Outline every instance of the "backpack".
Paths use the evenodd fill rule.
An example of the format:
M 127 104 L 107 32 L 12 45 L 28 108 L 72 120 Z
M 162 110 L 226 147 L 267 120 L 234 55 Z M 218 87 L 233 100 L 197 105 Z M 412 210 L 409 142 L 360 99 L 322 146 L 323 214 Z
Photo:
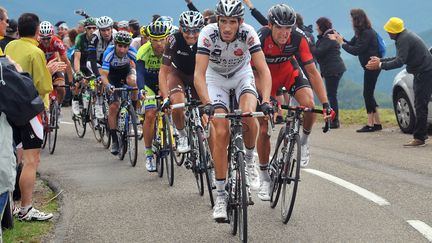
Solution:
M 384 40 L 376 31 L 376 36 L 378 45 L 378 49 L 379 57 L 381 58 L 385 56 L 386 52 L 386 45 Z
M 0 111 L 5 113 L 10 123 L 17 126 L 22 126 L 28 123 L 35 116 L 44 111 L 44 105 L 43 101 L 40 97 L 29 74 L 17 72 L 17 71 L 14 65 L 10 63 L 8 59 L 4 57 L 0 57 Z

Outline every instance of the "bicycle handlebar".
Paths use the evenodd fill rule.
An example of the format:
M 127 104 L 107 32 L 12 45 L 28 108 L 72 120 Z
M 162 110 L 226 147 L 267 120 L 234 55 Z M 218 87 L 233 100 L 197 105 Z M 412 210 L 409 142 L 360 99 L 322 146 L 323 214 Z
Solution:
M 115 92 L 120 91 L 134 91 L 139 89 L 136 87 L 126 86 L 128 87 L 114 88 L 111 90 Z
M 311 112 L 316 113 L 323 114 L 323 110 L 319 109 L 305 107 L 303 106 L 295 106 L 281 105 L 281 108 L 286 110 L 290 110 L 304 112 Z M 331 120 L 330 119 L 326 119 L 328 120 L 325 120 L 325 125 L 323 128 L 323 133 L 327 133 L 330 129 L 330 124 Z
M 216 113 L 212 116 L 215 118 L 237 118 L 254 117 L 265 117 L 266 115 L 262 112 L 244 112 L 242 113 Z

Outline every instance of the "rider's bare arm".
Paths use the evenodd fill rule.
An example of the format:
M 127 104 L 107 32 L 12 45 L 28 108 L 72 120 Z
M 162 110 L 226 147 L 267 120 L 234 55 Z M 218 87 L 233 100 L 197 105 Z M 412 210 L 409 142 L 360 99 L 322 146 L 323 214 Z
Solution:
M 260 90 L 258 91 L 261 95 L 263 103 L 264 102 L 270 102 L 270 96 L 272 84 L 271 78 L 271 74 L 267 65 L 264 54 L 262 51 L 256 51 L 258 52 L 254 52 L 251 56 L 253 62 L 256 69 L 256 71 L 259 76 L 259 82 L 262 82 L 256 86 L 260 88 Z
M 207 55 L 197 53 L 196 56 L 196 62 L 194 76 L 194 85 L 197 92 L 203 104 L 207 104 L 212 102 L 209 97 L 208 91 L 207 88 L 205 75 L 209 62 L 209 56 Z

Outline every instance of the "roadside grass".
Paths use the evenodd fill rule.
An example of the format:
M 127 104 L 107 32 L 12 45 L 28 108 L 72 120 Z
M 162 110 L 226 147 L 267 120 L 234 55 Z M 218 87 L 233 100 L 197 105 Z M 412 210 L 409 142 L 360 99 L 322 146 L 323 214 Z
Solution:
M 14 225 L 13 229 L 3 231 L 3 242 L 9 243 L 10 242 L 41 242 L 44 236 L 48 235 L 51 231 L 53 229 L 54 223 L 52 220 L 41 222 L 20 222 L 15 217 L 14 221 Z M 50 200 L 56 196 L 56 195 L 46 184 L 38 179 L 34 194 L 33 196 L 34 206 L 44 212 L 50 212 L 54 213 L 58 211 L 59 206 L 57 200 L 58 199 Z
M 339 110 L 340 116 L 339 118 L 342 125 L 365 125 L 367 122 L 367 114 L 365 109 L 355 109 L 357 110 L 341 109 L 343 110 Z M 393 109 L 380 109 L 378 110 L 380 117 L 381 122 L 383 126 L 384 127 L 393 127 L 398 126 Z

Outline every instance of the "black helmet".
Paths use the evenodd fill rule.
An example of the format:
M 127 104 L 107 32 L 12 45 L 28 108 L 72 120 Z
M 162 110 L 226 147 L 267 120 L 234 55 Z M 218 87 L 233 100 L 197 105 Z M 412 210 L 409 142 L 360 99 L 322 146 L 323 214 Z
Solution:
M 217 16 L 232 17 L 238 17 L 240 18 L 244 16 L 244 7 L 240 1 L 238 0 L 220 0 L 220 2 L 216 5 L 216 9 L 215 13 Z
M 296 24 L 296 14 L 293 8 L 285 4 L 278 4 L 271 7 L 268 12 L 268 20 L 270 23 L 278 25 L 278 26 L 291 27 Z
M 157 21 L 151 23 L 147 26 L 146 31 L 149 37 L 152 38 L 159 39 L 167 37 L 170 33 L 171 26 L 170 26 L 168 22 L 164 22 L 160 21 L 157 20 Z

